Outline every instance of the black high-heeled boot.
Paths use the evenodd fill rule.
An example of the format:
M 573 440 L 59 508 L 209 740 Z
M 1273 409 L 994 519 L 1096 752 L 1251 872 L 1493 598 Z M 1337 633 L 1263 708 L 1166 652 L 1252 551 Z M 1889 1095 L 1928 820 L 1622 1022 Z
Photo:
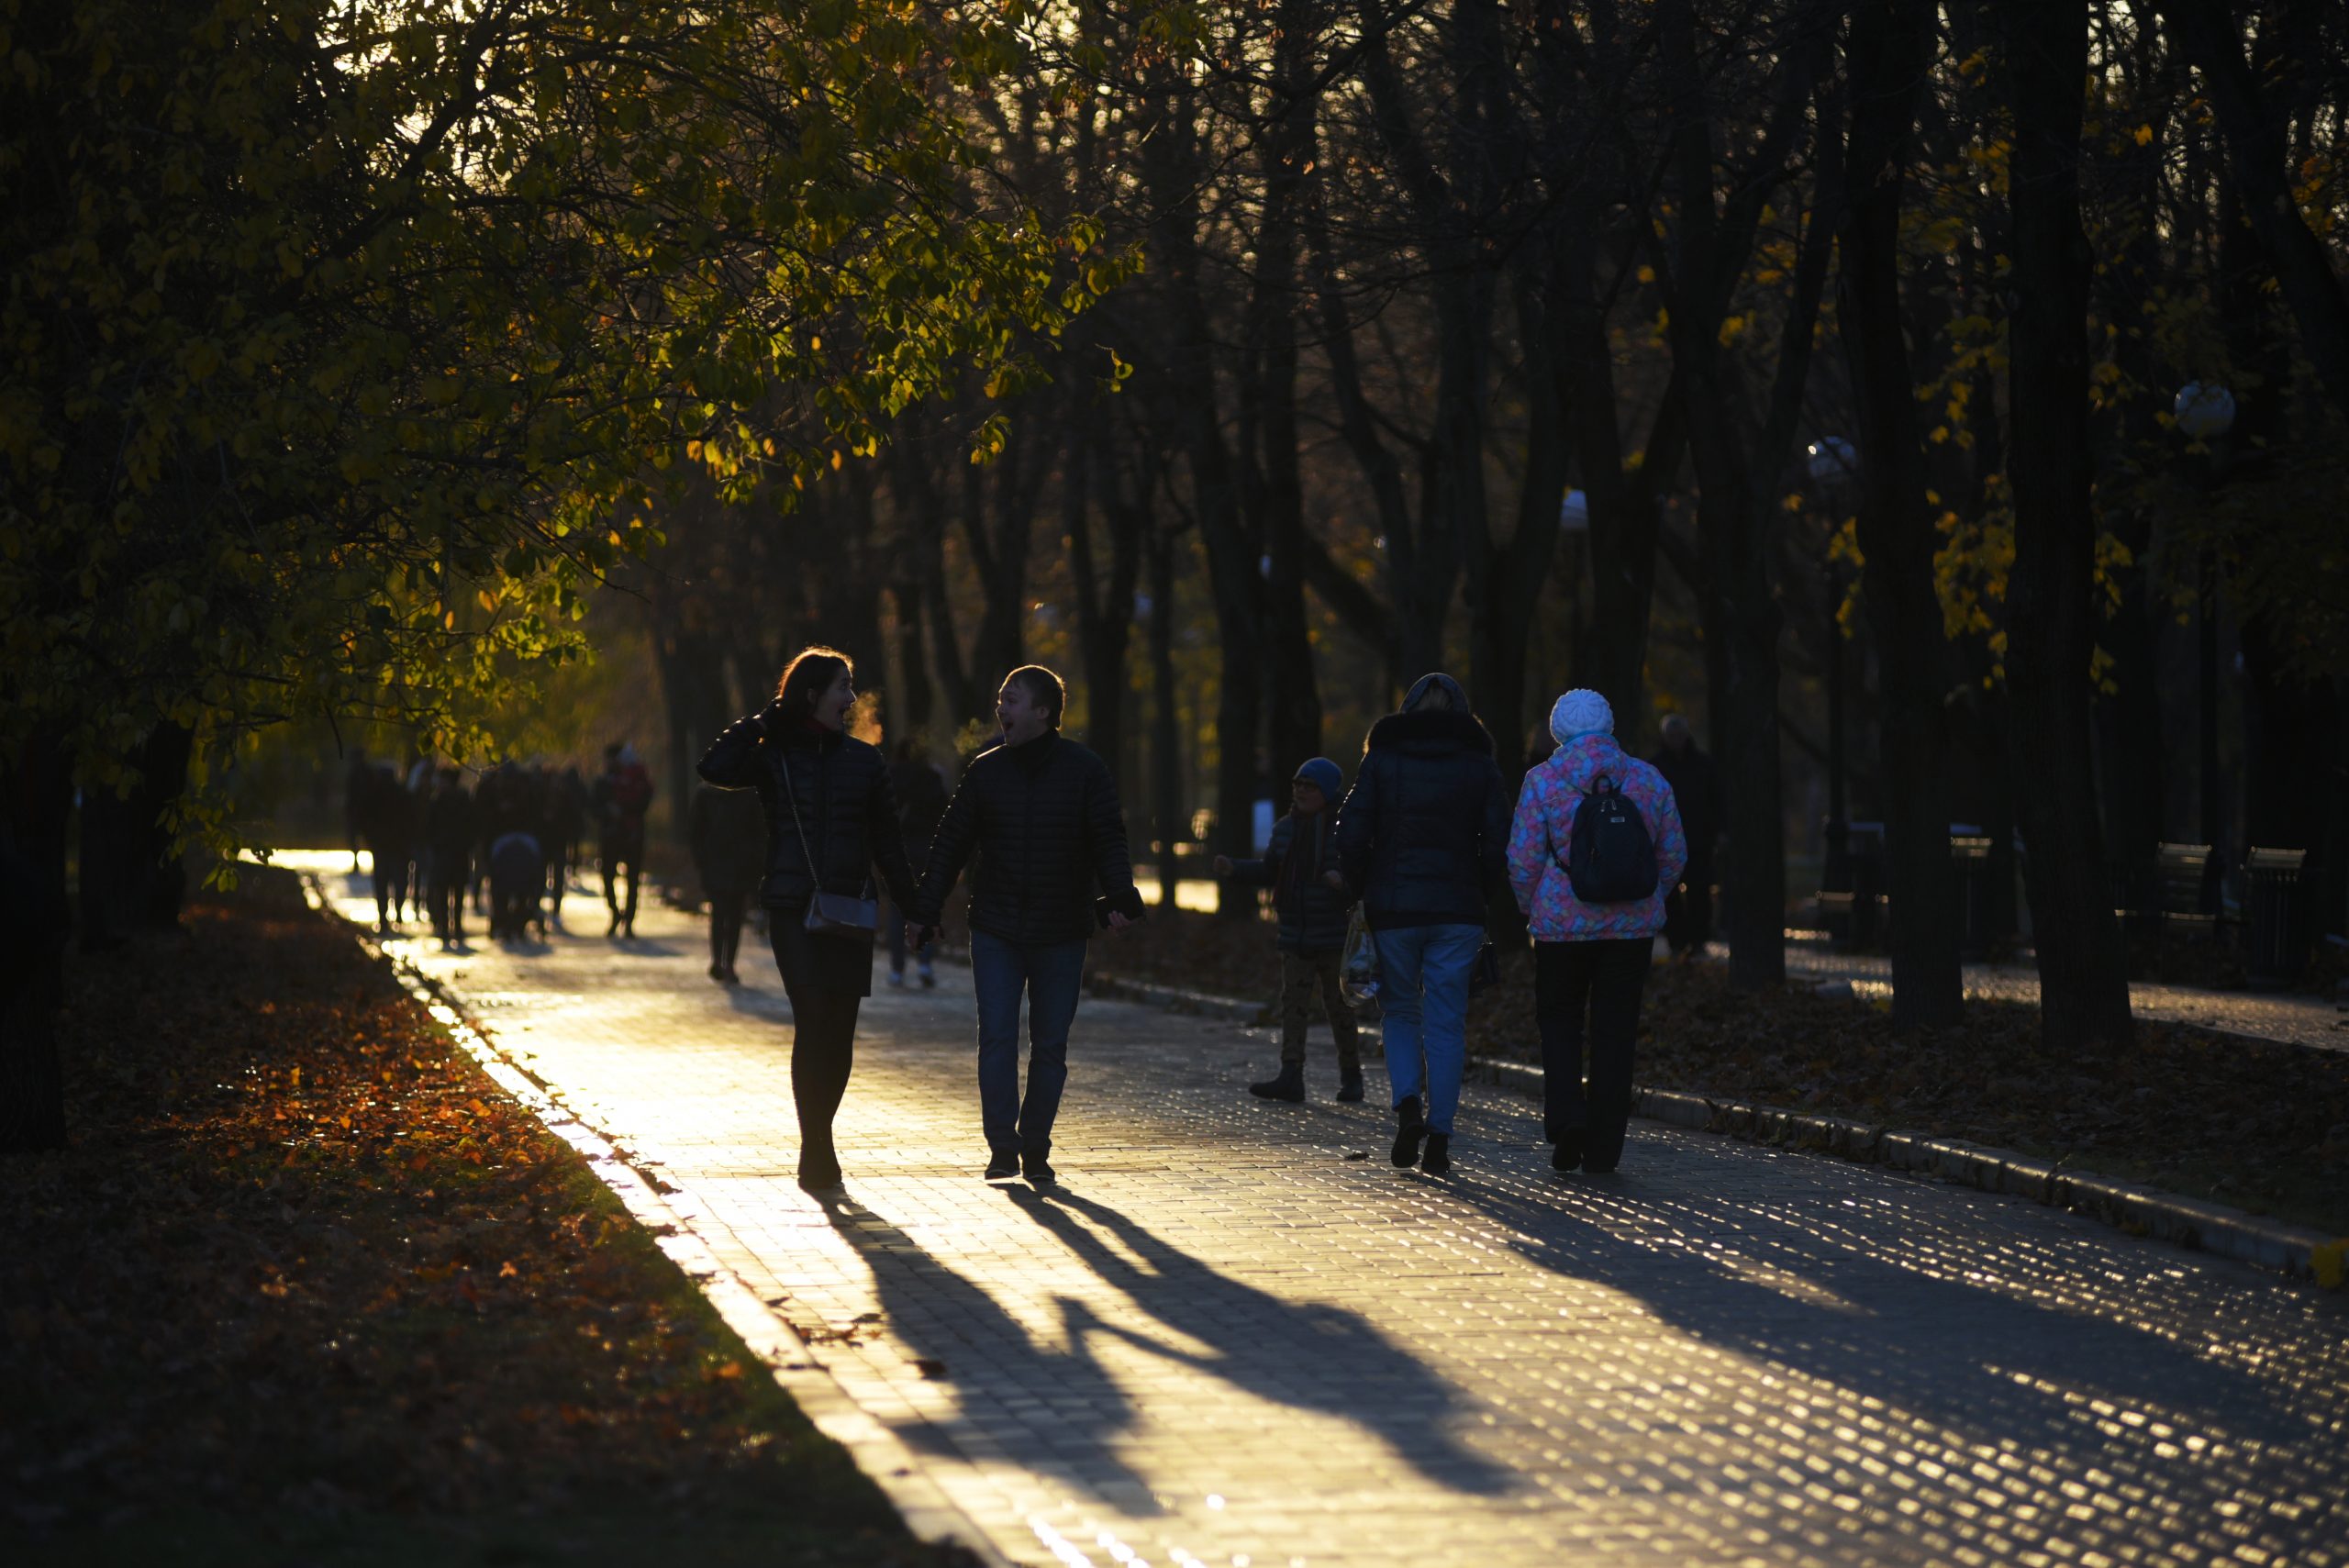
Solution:
M 1398 1128 L 1391 1153 L 1392 1163 L 1398 1168 L 1408 1168 L 1417 1162 L 1421 1140 L 1427 1131 L 1419 1096 L 1411 1095 L 1399 1102 L 1396 1107 Z

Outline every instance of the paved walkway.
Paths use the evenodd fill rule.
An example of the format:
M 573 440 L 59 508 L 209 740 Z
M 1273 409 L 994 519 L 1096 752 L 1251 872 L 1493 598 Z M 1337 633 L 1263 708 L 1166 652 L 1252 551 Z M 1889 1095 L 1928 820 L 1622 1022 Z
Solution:
M 1265 1034 L 1090 999 L 1080 1015 L 1053 1193 L 980 1182 L 967 972 L 942 968 L 939 990 L 874 997 L 841 1125 L 847 1199 L 826 1207 L 795 1187 L 786 1006 L 762 954 L 732 994 L 708 984 L 699 921 L 651 909 L 629 943 L 582 938 L 454 954 L 400 945 L 470 1007 L 499 1046 L 673 1189 L 695 1232 L 801 1334 L 851 1396 L 903 1440 L 926 1474 L 1015 1562 L 1191 1568 L 1570 1563 L 2343 1563 L 2349 1550 L 2349 1301 L 2018 1201 L 1638 1123 L 1620 1175 L 1553 1177 L 1525 1101 L 1472 1088 L 1446 1183 L 1389 1167 L 1385 1116 L 1368 1107 L 1261 1106 L 1241 1088 L 1271 1060 Z M 336 878 L 347 912 L 373 914 Z

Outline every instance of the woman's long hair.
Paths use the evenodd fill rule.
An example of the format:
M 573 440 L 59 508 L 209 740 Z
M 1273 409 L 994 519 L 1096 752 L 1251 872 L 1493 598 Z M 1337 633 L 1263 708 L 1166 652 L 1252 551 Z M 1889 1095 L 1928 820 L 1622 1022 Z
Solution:
M 852 661 L 845 654 L 828 646 L 817 645 L 805 649 L 792 659 L 779 680 L 775 701 L 788 717 L 812 718 L 815 702 L 843 673 L 853 673 Z

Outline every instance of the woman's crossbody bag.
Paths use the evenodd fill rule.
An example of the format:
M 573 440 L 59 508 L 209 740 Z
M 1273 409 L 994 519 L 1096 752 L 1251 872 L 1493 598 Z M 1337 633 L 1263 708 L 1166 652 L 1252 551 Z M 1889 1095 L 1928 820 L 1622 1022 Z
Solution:
M 820 879 L 820 866 L 809 848 L 796 804 L 787 761 L 778 770 L 781 773 L 792 818 L 814 886 L 803 919 L 803 927 L 811 934 L 872 938 L 877 930 L 879 916 L 878 899 L 834 894 L 824 890 Z

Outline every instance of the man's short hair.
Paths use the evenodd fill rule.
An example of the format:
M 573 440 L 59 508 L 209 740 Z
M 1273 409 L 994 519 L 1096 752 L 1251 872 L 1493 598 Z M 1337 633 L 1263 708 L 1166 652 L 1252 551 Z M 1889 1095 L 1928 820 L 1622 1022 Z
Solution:
M 1066 695 L 1064 684 L 1056 673 L 1042 666 L 1030 664 L 1015 669 L 1006 678 L 1007 684 L 1019 683 L 1031 701 L 1046 709 L 1048 726 L 1056 729 L 1060 727 Z

